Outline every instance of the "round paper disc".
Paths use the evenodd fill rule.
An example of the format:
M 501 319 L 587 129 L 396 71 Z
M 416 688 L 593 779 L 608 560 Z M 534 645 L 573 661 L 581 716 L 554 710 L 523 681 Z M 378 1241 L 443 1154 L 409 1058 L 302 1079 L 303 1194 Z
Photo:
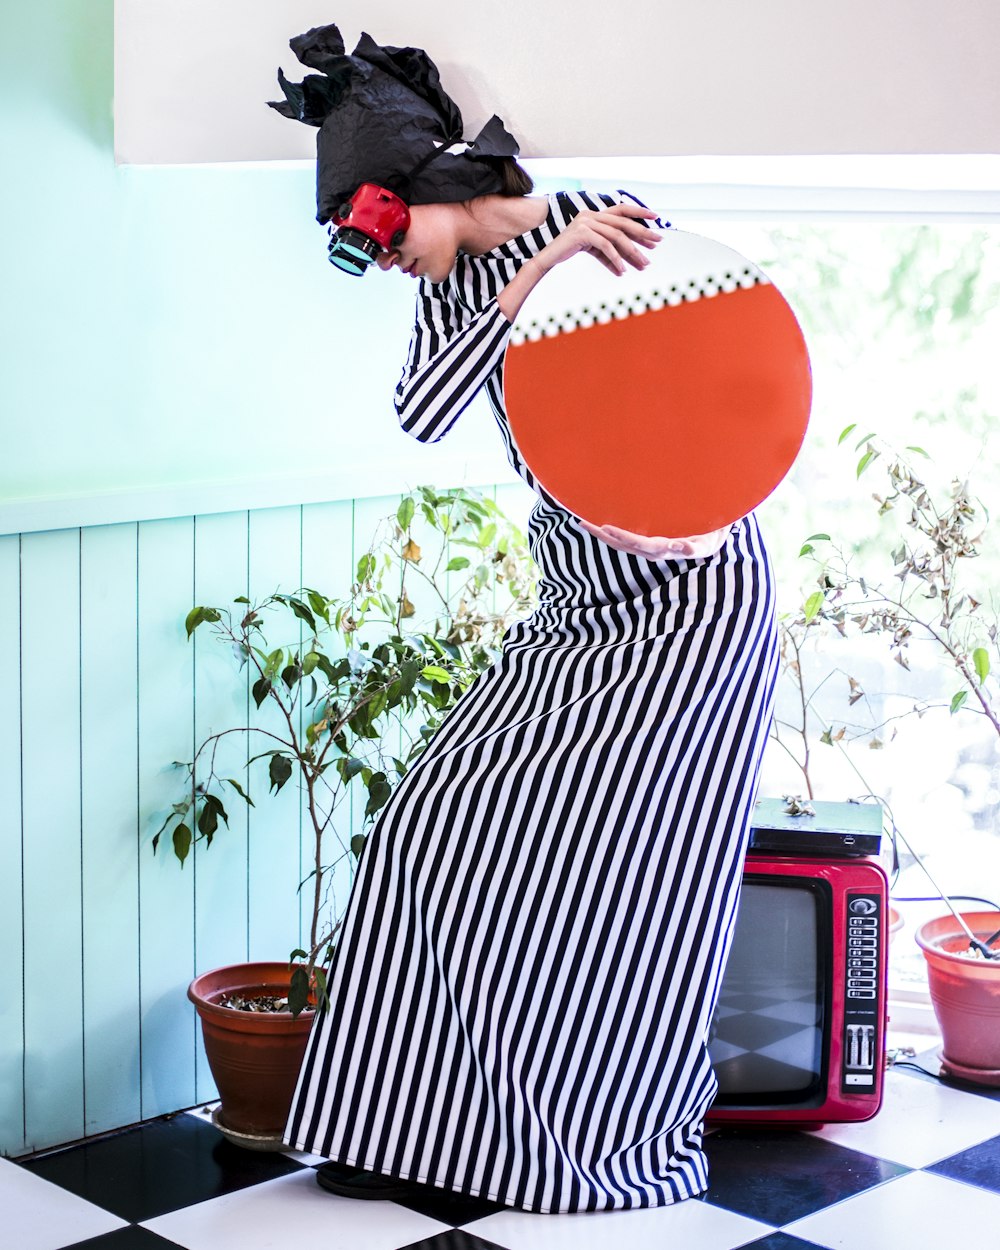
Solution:
M 702 534 L 730 524 L 764 501 L 787 473 L 805 436 L 811 399 L 811 375 L 804 337 L 788 304 L 759 268 L 729 247 L 691 233 L 670 229 L 651 252 L 649 266 L 616 277 L 591 255 L 580 254 L 554 267 L 530 293 L 514 325 L 503 368 L 505 400 L 515 443 L 542 487 L 569 511 L 595 525 L 611 524 L 639 534 L 674 537 Z

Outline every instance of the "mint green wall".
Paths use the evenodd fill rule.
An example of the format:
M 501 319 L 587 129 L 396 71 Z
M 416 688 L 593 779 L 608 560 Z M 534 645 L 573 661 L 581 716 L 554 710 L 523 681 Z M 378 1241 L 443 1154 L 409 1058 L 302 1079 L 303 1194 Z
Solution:
M 220 648 L 184 637 L 183 616 L 193 604 L 309 583 L 341 595 L 378 516 L 394 509 L 398 494 L 388 467 L 381 497 L 219 512 L 206 489 L 204 507 L 161 519 L 0 535 L 0 950 L 0 1153 L 19 1155 L 198 1103 L 214 1095 L 185 988 L 195 971 L 246 958 L 284 956 L 299 939 L 300 810 L 292 787 L 234 819 L 207 854 L 197 851 L 183 870 L 167 855 L 151 856 L 149 841 L 176 796 L 178 774 L 167 767 L 248 702 Z M 293 169 L 115 168 L 112 157 L 112 0 L 40 0 L 4 8 L 0 20 L 0 139 L 3 157 L 0 412 L 0 503 L 85 491 L 142 490 L 215 479 L 322 470 L 364 452 L 377 456 L 402 443 L 389 402 L 409 333 L 413 286 L 356 282 L 349 302 L 332 298 L 336 278 L 322 259 L 323 233 L 312 219 L 312 173 Z M 506 485 L 497 497 L 522 522 L 531 492 Z M 413 470 L 414 480 L 446 485 L 426 459 Z
M 23 499 L 322 471 L 370 449 L 373 429 L 383 429 L 387 455 L 402 454 L 413 441 L 398 431 L 390 400 L 410 330 L 413 288 L 405 279 L 340 281 L 325 259 L 325 232 L 315 221 L 313 171 L 284 167 L 114 167 L 112 140 L 113 0 L 40 0 L 33 4 L 5 5 L 0 20 L 0 106 L 4 193 L 0 200 L 0 233 L 4 254 L 0 317 L 5 366 L 0 371 L 0 412 L 7 454 L 0 458 L 0 503 Z M 357 353 L 357 327 L 371 326 L 362 360 Z M 170 75 L 168 64 L 149 71 Z

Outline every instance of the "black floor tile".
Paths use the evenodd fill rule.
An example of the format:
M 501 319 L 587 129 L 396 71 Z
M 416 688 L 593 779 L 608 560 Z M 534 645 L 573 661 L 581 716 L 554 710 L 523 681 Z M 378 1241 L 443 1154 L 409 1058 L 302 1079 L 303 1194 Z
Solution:
M 73 1244 L 67 1250 L 184 1250 L 178 1244 L 148 1230 L 134 1225 Z
M 1000 1137 L 995 1137 L 923 1169 L 954 1179 L 996 1192 L 1000 1194 Z
M 709 1162 L 709 1188 L 705 1197 L 708 1202 L 775 1226 L 785 1225 L 911 1170 L 800 1132 L 724 1129 L 704 1139 Z
M 777 1231 L 763 1238 L 743 1245 L 739 1250 L 823 1250 L 814 1243 L 806 1241 L 783 1232 Z
M 509 1208 L 502 1203 L 432 1185 L 414 1183 L 413 1195 L 393 1199 L 396 1203 L 418 1213 L 448 1224 L 458 1226 Z
M 191 1115 L 183 1114 L 149 1123 L 117 1135 L 20 1162 L 28 1170 L 131 1222 L 138 1222 L 299 1170 L 304 1166 L 282 1154 L 248 1151 L 232 1145 L 211 1125 Z
M 444 1231 L 401 1248 L 401 1250 L 507 1250 L 497 1244 L 460 1229 Z

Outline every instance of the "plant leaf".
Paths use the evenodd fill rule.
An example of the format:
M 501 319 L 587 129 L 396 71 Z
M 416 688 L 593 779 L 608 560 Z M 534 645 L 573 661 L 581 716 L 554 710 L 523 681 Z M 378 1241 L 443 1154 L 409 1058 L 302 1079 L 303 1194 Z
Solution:
M 858 479 L 868 466 L 872 459 L 879 454 L 874 450 L 870 448 L 861 459 L 858 464 L 856 471 L 856 476 Z
M 984 648 L 980 647 L 973 651 L 973 661 L 980 683 L 984 683 L 990 671 L 990 662 L 988 653 Z
M 822 606 L 824 599 L 822 591 L 816 591 L 805 601 L 804 610 L 807 625 L 813 619 L 814 619 Z
M 236 780 L 231 778 L 224 779 L 237 790 L 239 794 L 243 797 L 249 806 L 255 806 L 255 805 L 250 797 Z
M 280 790 L 292 774 L 292 762 L 286 757 L 275 751 L 271 756 L 269 767 L 269 774 L 271 785 L 276 792 Z
M 204 797 L 205 804 L 213 809 L 217 815 L 221 817 L 228 827 L 228 816 L 220 799 L 215 794 L 207 793 Z
M 172 836 L 174 853 L 182 865 L 190 850 L 192 835 L 191 829 L 185 823 L 180 823 L 175 828 Z
M 315 634 L 317 631 L 316 621 L 312 612 L 300 599 L 290 596 L 288 596 L 288 604 L 295 615 L 307 623 L 312 633 Z
M 215 807 L 206 801 L 202 808 L 197 821 L 198 829 L 205 838 L 207 845 L 210 845 L 214 834 L 218 826 L 218 817 Z
M 401 502 L 397 510 L 397 519 L 401 529 L 405 532 L 409 527 L 415 512 L 415 502 L 412 496 L 406 496 Z
M 290 975 L 288 998 L 288 1007 L 294 1017 L 297 1017 L 308 1004 L 309 994 L 309 979 L 307 971 L 303 965 L 296 965 Z
M 195 628 L 203 622 L 216 622 L 221 619 L 220 614 L 216 609 L 209 607 L 195 606 L 188 614 L 185 620 L 186 636 L 190 638 Z
M 957 712 L 965 702 L 968 696 L 968 690 L 960 690 L 952 698 L 950 706 L 950 713 L 953 714 Z
M 371 816 L 387 802 L 392 790 L 384 773 L 379 772 L 373 775 L 368 785 L 369 793 L 369 799 L 365 809 L 365 817 Z
M 857 423 L 852 423 L 845 427 L 841 432 L 838 438 L 838 445 L 840 445 L 850 434 L 856 427 Z

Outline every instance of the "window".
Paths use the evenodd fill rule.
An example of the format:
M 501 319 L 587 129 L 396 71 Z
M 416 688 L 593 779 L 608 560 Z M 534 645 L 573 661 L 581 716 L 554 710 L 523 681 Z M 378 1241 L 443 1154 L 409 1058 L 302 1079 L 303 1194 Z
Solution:
M 818 558 L 840 548 L 855 573 L 891 592 L 914 587 L 916 614 L 937 622 L 941 599 L 921 600 L 929 584 L 897 578 L 892 553 L 916 539 L 905 496 L 884 507 L 895 491 L 887 473 L 903 452 L 939 512 L 951 502 L 952 480 L 968 481 L 978 555 L 955 562 L 960 586 L 981 605 L 970 612 L 967 598 L 955 637 L 985 652 L 991 670 L 982 687 L 1000 713 L 996 681 L 1000 653 L 988 630 L 999 606 L 992 589 L 1000 583 L 1000 491 L 1000 351 L 1000 159 L 993 157 L 901 157 L 721 158 L 699 157 L 611 171 L 607 161 L 543 170 L 546 185 L 630 189 L 678 227 L 720 240 L 758 263 L 788 299 L 805 331 L 813 365 L 814 397 L 809 433 L 792 473 L 758 511 L 777 574 L 780 610 L 792 623 L 817 587 Z M 846 638 L 824 621 L 800 631 L 802 690 L 786 664 L 779 687 L 775 732 L 764 763 L 760 792 L 806 794 L 805 759 L 815 798 L 835 799 L 876 794 L 886 801 L 901 831 L 947 892 L 1000 898 L 1000 733 L 942 650 L 918 626 L 896 660 L 890 633 L 863 632 L 848 618 Z M 939 903 L 899 905 L 907 925 L 893 949 L 892 987 L 923 992 L 925 965 L 911 934 L 922 920 L 943 910 Z M 932 885 L 901 844 L 901 872 L 893 890 L 899 896 L 933 894 Z M 799 556 L 805 538 L 828 533 L 833 541 L 815 540 L 813 555 Z M 803 690 L 809 705 L 806 738 L 801 734 Z

